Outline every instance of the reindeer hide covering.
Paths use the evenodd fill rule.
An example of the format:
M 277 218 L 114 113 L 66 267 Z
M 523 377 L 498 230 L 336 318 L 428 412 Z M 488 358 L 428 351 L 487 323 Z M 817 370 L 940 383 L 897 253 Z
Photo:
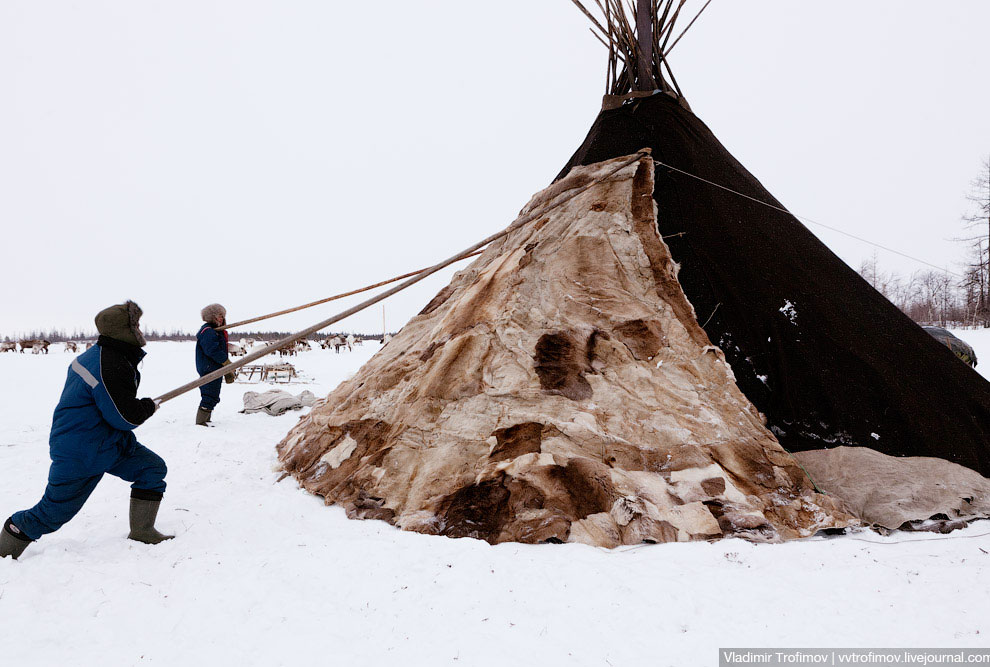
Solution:
M 652 160 L 646 156 L 559 207 L 548 209 L 554 201 L 616 168 L 622 159 L 578 168 L 534 198 L 523 212 L 548 212 L 488 247 L 361 369 L 305 415 L 277 447 L 282 466 L 308 490 L 344 507 L 349 517 L 381 519 L 410 531 L 499 542 L 580 542 L 599 546 L 708 539 L 731 535 L 770 541 L 795 538 L 856 522 L 832 498 L 816 493 L 806 474 L 764 426 L 763 419 L 738 388 L 720 349 L 709 342 L 678 282 L 677 267 L 657 230 Z

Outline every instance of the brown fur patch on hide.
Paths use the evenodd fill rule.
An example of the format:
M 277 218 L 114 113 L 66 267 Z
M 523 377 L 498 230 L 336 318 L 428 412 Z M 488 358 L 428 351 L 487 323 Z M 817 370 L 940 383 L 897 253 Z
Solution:
M 571 458 L 562 470 L 562 479 L 572 502 L 574 516 L 578 519 L 582 519 L 592 514 L 609 511 L 617 496 L 611 478 L 609 468 L 602 463 L 586 458 Z
M 439 348 L 446 344 L 447 340 L 446 338 L 438 341 L 434 341 L 420 354 L 419 359 L 422 363 L 428 361 Z
M 391 509 L 384 507 L 384 499 L 372 496 L 363 490 L 359 491 L 356 499 L 345 506 L 345 511 L 348 518 L 353 519 L 374 519 L 383 520 L 390 523 L 394 522 L 395 512 Z
M 497 443 L 489 458 L 494 462 L 509 460 L 528 453 L 537 453 L 541 452 L 543 424 L 535 422 L 526 422 L 506 428 L 496 430 L 492 434 L 496 439 Z
M 611 481 L 609 469 L 599 462 L 584 458 L 574 458 L 564 466 L 542 466 L 531 471 L 524 480 L 501 473 L 492 479 L 464 487 L 440 501 L 437 514 L 441 519 L 440 534 L 452 537 L 472 537 L 494 543 L 508 539 L 525 543 L 556 542 L 566 541 L 572 520 L 608 511 L 618 496 Z M 529 423 L 517 425 L 516 435 L 528 434 L 530 446 L 540 424 Z M 505 532 L 511 525 L 511 535 Z
M 630 351 L 637 360 L 648 360 L 655 356 L 664 343 L 664 335 L 660 321 L 636 319 L 624 322 L 616 327 L 614 331 L 619 339 Z
M 536 345 L 534 354 L 535 370 L 543 390 L 562 395 L 572 400 L 585 400 L 591 398 L 593 391 L 583 373 L 587 368 L 575 340 L 565 331 L 542 335 Z
M 494 544 L 509 515 L 509 491 L 505 485 L 505 475 L 499 475 L 494 478 L 464 487 L 443 499 L 437 513 L 442 522 L 439 534 L 451 537 L 470 537 L 487 541 Z
M 775 467 L 766 459 L 763 447 L 752 442 L 741 441 L 733 443 L 722 443 L 704 446 L 711 456 L 728 474 L 730 481 L 746 494 L 759 493 L 759 489 L 768 487 L 773 488 L 788 484 L 791 479 L 780 479 L 775 472 Z M 804 474 L 799 478 L 810 487 L 810 482 Z M 796 469 L 800 475 L 800 469 L 793 464 L 789 467 Z
M 499 541 L 509 540 L 526 543 L 564 542 L 569 535 L 571 521 L 568 513 L 569 507 L 561 503 L 560 493 L 552 493 L 548 496 L 545 489 L 539 488 L 529 481 L 507 476 L 505 484 L 510 494 L 509 523 L 502 527 Z
M 513 508 L 533 509 L 537 508 L 560 514 L 575 520 L 580 520 L 592 514 L 608 511 L 618 496 L 611 481 L 609 468 L 602 463 L 582 457 L 569 460 L 565 466 L 549 465 L 536 467 L 527 473 L 527 478 L 532 484 L 532 492 L 525 498 L 512 497 Z
M 524 253 L 517 265 L 519 269 L 522 269 L 529 265 L 533 260 L 533 251 L 538 245 L 536 242 L 527 244 L 524 248 Z
M 701 487 L 704 493 L 710 496 L 719 496 L 726 492 L 726 486 L 725 479 L 720 477 L 706 479 L 701 481 Z
M 321 441 L 317 456 L 310 456 L 305 460 L 295 461 L 294 457 L 287 461 L 286 470 L 291 470 L 290 465 L 295 466 L 304 488 L 323 497 L 330 497 L 335 488 L 346 483 L 360 466 L 364 458 L 373 455 L 379 455 L 386 446 L 393 428 L 386 422 L 374 420 L 354 420 L 339 426 L 329 427 Z M 342 456 L 336 467 L 323 460 L 320 452 L 330 452 L 344 445 L 348 437 L 354 441 L 354 449 L 346 456 Z

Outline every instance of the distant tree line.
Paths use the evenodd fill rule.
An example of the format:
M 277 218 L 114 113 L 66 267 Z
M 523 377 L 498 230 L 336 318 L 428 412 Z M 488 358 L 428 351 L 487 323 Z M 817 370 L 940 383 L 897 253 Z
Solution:
M 968 199 L 972 205 L 971 212 L 962 217 L 964 228 L 968 236 L 956 240 L 964 244 L 966 256 L 961 275 L 931 270 L 915 272 L 909 276 L 880 270 L 875 253 L 871 260 L 864 261 L 859 268 L 860 275 L 896 306 L 917 322 L 944 326 L 950 324 L 990 327 L 990 156 L 984 161 L 978 176 L 972 182 Z
M 957 324 L 969 326 L 990 326 L 984 300 L 968 283 L 967 279 L 960 279 L 951 274 L 934 270 L 920 271 L 904 276 L 896 272 L 880 270 L 875 255 L 872 259 L 864 261 L 859 268 L 860 275 L 892 303 L 915 321 L 922 324 L 934 324 L 942 326 Z

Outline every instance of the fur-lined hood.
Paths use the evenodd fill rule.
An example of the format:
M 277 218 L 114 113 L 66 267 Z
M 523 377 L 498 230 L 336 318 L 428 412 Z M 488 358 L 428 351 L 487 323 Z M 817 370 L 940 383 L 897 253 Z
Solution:
M 215 327 L 216 326 L 220 326 L 226 315 L 226 311 L 225 307 L 218 303 L 214 303 L 206 306 L 201 310 L 201 316 L 203 321 L 208 324 Z

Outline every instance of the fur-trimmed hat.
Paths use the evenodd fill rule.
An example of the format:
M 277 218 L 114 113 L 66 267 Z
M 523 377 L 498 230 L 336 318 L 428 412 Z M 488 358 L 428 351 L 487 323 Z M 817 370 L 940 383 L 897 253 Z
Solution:
M 226 316 L 226 309 L 220 304 L 215 303 L 205 306 L 201 311 L 201 316 L 204 322 L 211 324 L 220 324 L 221 320 Z
M 116 340 L 140 347 L 146 346 L 146 340 L 138 325 L 143 312 L 135 302 L 129 300 L 124 303 L 108 307 L 98 313 L 95 318 L 96 329 L 100 334 Z

